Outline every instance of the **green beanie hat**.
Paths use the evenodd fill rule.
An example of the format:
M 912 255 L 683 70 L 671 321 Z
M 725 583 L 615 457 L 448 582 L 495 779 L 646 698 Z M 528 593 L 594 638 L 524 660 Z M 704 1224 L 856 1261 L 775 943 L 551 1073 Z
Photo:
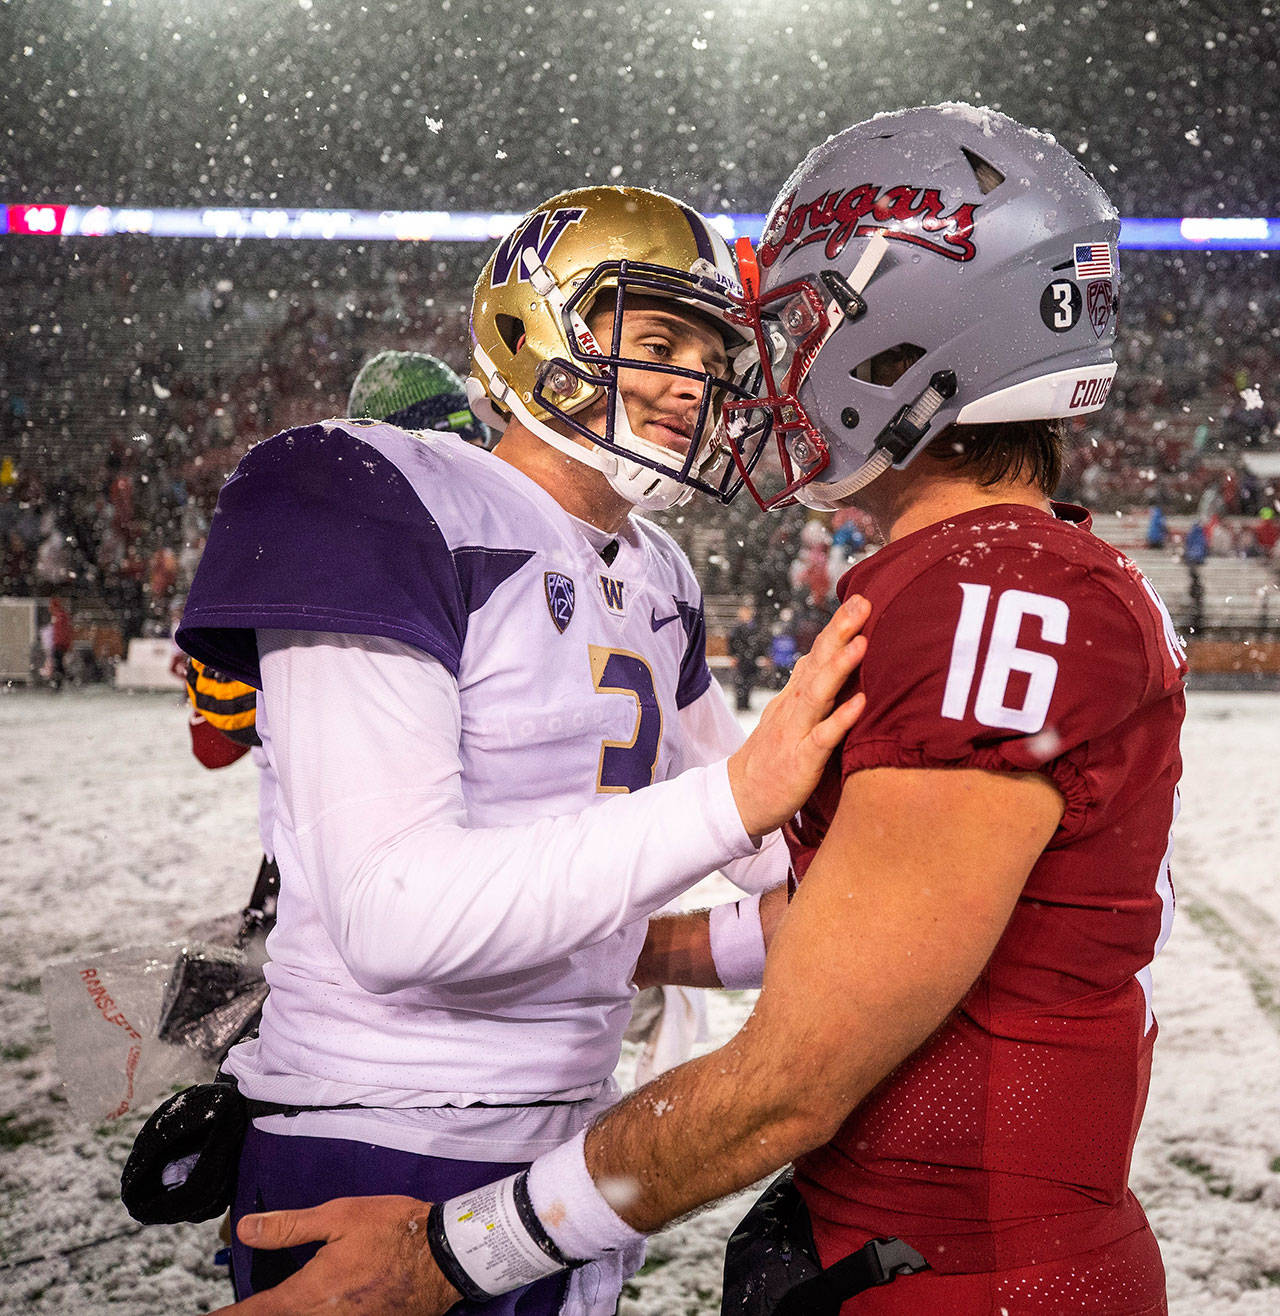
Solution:
M 374 356 L 362 366 L 353 383 L 348 404 L 348 416 L 381 420 L 409 429 L 450 430 L 468 441 L 484 441 L 488 434 L 470 411 L 462 379 L 446 364 L 428 353 L 388 350 Z

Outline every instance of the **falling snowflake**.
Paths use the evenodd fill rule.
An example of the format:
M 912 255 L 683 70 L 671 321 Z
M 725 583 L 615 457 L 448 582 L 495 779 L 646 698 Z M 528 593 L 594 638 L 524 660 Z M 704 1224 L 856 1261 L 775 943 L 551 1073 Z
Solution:
M 425 124 L 428 130 L 435 134 L 439 134 L 443 127 L 443 119 L 433 119 L 429 114 L 425 118 Z
M 1259 410 L 1263 408 L 1264 403 L 1260 389 L 1256 387 L 1248 387 L 1239 392 L 1247 411 Z

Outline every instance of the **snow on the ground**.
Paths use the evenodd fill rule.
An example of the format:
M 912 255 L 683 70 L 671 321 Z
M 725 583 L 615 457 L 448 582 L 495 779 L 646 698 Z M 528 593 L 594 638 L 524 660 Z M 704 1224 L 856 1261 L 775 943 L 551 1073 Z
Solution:
M 0 690 L 0 1230 L 0 1312 L 70 1316 L 108 1311 L 122 1315 L 208 1311 L 227 1299 L 226 1277 L 213 1266 L 215 1225 L 135 1230 L 117 1198 L 119 1172 L 139 1119 L 98 1130 L 75 1123 L 62 1097 L 38 981 L 43 966 L 79 948 L 165 943 L 200 920 L 236 909 L 247 897 L 256 867 L 255 782 L 248 761 L 218 773 L 203 771 L 189 754 L 182 705 L 175 695 L 121 695 L 101 689 L 63 692 Z M 1161 1027 L 1151 1096 L 1132 1177 L 1165 1251 L 1172 1316 L 1255 1316 L 1280 1311 L 1280 828 L 1280 693 L 1192 694 L 1185 743 L 1184 805 L 1174 852 L 1180 910 L 1170 942 L 1155 969 L 1155 1004 Z M 645 1272 L 629 1286 L 623 1316 L 708 1316 L 718 1310 L 722 1243 L 751 1200 L 744 1194 L 656 1237 Z M 717 993 L 711 1001 L 712 1036 L 725 1039 L 750 1008 L 749 993 Z

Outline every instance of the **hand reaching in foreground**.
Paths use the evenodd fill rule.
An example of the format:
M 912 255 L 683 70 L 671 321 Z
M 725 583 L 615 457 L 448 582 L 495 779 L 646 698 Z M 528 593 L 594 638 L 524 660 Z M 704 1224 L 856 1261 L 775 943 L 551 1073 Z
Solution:
M 238 1226 L 239 1239 L 248 1246 L 269 1250 L 316 1242 L 324 1244 L 312 1260 L 282 1284 L 215 1312 L 246 1316 L 392 1316 L 441 1316 L 462 1297 L 440 1272 L 427 1245 L 427 1217 L 430 1204 L 403 1195 L 335 1199 L 311 1209 L 279 1211 L 243 1217 Z
M 764 709 L 759 725 L 728 761 L 730 785 L 745 829 L 750 835 L 761 836 L 777 828 L 793 816 L 814 790 L 828 759 L 862 712 L 866 699 L 860 692 L 837 706 L 836 699 L 865 653 L 866 641 L 860 632 L 870 614 L 870 604 L 855 594 L 844 603 L 816 639 L 810 653 L 798 659 L 786 685 Z

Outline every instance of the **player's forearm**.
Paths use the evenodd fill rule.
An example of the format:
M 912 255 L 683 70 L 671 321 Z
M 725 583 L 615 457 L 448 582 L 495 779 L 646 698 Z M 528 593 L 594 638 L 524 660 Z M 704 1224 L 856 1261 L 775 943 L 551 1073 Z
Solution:
M 788 886 L 784 881 L 762 895 L 705 910 L 651 919 L 648 935 L 633 978 L 639 988 L 657 985 L 743 988 L 761 985 L 765 952 L 787 906 Z
M 724 1048 L 666 1073 L 613 1108 L 587 1133 L 586 1164 L 596 1184 L 624 1185 L 611 1204 L 628 1225 L 649 1233 L 705 1204 L 753 1183 L 830 1139 L 851 1105 L 825 1109 L 807 1098 L 800 1083 L 786 1077 L 786 1064 L 763 1063 L 736 1039 Z
M 510 827 L 480 829 L 427 823 L 361 855 L 351 855 L 343 818 L 317 829 L 311 839 L 316 870 L 331 875 L 330 895 L 335 942 L 357 981 L 369 991 L 384 992 L 437 981 L 461 981 L 545 963 L 601 940 L 664 905 L 718 865 L 723 854 L 750 848 L 725 787 L 723 766 L 712 765 L 628 796 L 615 796 L 579 813 Z M 621 834 L 651 837 L 648 845 L 618 845 Z M 691 794 L 702 801 L 696 810 L 686 807 Z
M 697 987 L 715 987 L 720 985 L 712 959 L 709 932 L 709 910 L 699 910 L 680 914 L 658 916 L 650 919 L 647 937 L 633 976 L 636 986 L 642 989 L 653 986 L 674 985 Z
M 759 1029 L 760 1046 L 736 1040 L 710 1057 L 672 1071 L 610 1111 L 597 1126 L 538 1158 L 528 1170 L 431 1207 L 426 1239 L 439 1270 L 459 1292 L 476 1302 L 531 1282 L 567 1264 L 608 1254 L 635 1255 L 644 1235 L 705 1202 L 753 1182 L 831 1135 L 830 1119 L 809 1113 L 819 1108 L 799 1099 L 808 1084 L 794 1076 L 796 1061 Z

